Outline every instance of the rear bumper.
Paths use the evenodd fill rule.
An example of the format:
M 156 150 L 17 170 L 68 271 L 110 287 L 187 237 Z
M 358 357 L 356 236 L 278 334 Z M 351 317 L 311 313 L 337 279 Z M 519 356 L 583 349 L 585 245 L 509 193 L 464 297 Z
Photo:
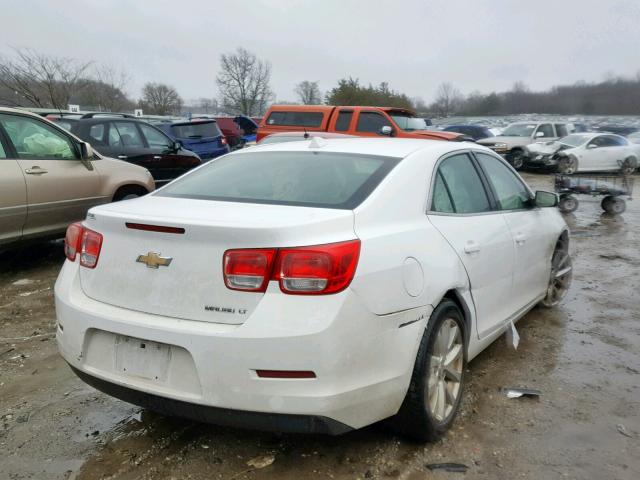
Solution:
M 166 413 L 214 423 L 272 430 L 327 433 L 334 434 L 365 426 L 396 414 L 407 391 L 420 338 L 432 307 L 422 307 L 380 317 L 368 311 L 351 290 L 323 297 L 292 296 L 281 294 L 276 286 L 268 290 L 259 305 L 242 326 L 184 320 L 125 309 L 93 300 L 85 295 L 80 285 L 77 263 L 66 261 L 55 286 L 56 311 L 58 323 L 57 337 L 60 353 L 84 381 L 119 398 Z M 115 342 L 119 335 L 169 345 L 171 350 L 170 361 L 165 374 L 158 380 L 127 374 L 117 367 Z M 311 370 L 317 375 L 312 379 L 280 379 L 258 378 L 255 369 L 276 370 Z
M 280 414 L 243 411 L 200 405 L 168 398 L 144 392 L 106 381 L 88 374 L 70 365 L 75 374 L 87 384 L 107 394 L 119 399 L 165 415 L 181 417 L 200 422 L 226 426 L 276 432 L 320 434 L 339 435 L 354 430 L 343 423 L 321 416 Z

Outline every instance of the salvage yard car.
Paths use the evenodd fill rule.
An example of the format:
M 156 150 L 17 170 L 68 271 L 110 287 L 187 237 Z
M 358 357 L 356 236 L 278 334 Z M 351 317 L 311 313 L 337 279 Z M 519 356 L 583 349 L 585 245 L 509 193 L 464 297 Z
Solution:
M 105 158 L 93 152 L 91 146 L 49 121 L 37 115 L 20 110 L 0 108 L 0 247 L 27 240 L 62 237 L 69 223 L 83 219 L 89 208 L 101 204 L 144 195 L 154 189 L 153 179 L 146 169 L 113 159 Z
M 572 174 L 578 172 L 609 171 L 620 171 L 625 174 L 631 174 L 638 166 L 638 160 L 636 148 L 628 140 L 621 136 L 613 134 L 587 133 L 580 133 L 566 136 L 556 141 L 543 144 L 537 143 L 526 147 L 525 167 L 553 167 L 563 174 Z
M 273 105 L 266 113 L 258 130 L 257 137 L 258 142 L 265 137 L 274 133 L 305 130 L 309 132 L 320 131 L 345 134 L 364 137 L 389 137 L 429 139 L 451 141 L 473 141 L 471 137 L 459 133 L 428 130 L 425 120 L 417 117 L 413 111 L 401 108 L 383 107 L 339 106 L 317 105 Z
M 568 229 L 556 207 L 556 194 L 532 191 L 501 157 L 476 144 L 408 139 L 315 139 L 242 149 L 211 161 L 145 198 L 93 208 L 84 222 L 70 225 L 65 243 L 67 258 L 56 283 L 57 339 L 62 356 L 83 381 L 114 396 L 156 411 L 209 422 L 270 430 L 340 434 L 390 417 L 401 433 L 423 440 L 435 440 L 451 425 L 459 409 L 467 373 L 466 364 L 535 305 L 554 306 L 564 297 L 571 279 Z
M 84 114 L 72 127 L 72 133 L 84 140 L 89 142 L 103 155 L 129 162 L 144 167 L 149 170 L 155 181 L 156 186 L 163 185 L 202 163 L 197 154 L 184 148 L 180 142 L 176 142 L 156 127 L 148 123 L 136 119 L 130 115 L 101 113 Z
M 478 140 L 479 144 L 486 146 L 498 153 L 504 156 L 507 160 L 516 170 L 520 170 L 524 165 L 526 154 L 525 147 L 530 144 L 537 142 L 547 142 L 555 140 L 568 134 L 568 130 L 566 124 L 562 123 L 538 122 L 517 122 L 511 124 L 499 135 L 494 137 Z

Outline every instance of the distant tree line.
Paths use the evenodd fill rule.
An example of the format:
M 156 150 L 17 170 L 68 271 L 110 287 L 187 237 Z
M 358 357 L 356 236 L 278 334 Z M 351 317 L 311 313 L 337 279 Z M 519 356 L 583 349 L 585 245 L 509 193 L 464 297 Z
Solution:
M 244 114 L 251 116 L 262 115 L 275 98 L 271 85 L 271 64 L 242 47 L 233 51 L 220 56 L 219 72 L 215 80 L 218 90 L 218 98 L 203 97 L 187 107 L 175 87 L 159 82 L 148 82 L 143 86 L 140 98 L 132 99 L 125 90 L 131 79 L 126 72 L 116 67 L 43 54 L 32 49 L 14 49 L 11 56 L 0 56 L 0 105 L 39 107 L 64 110 L 71 104 L 79 104 L 85 109 L 104 111 L 131 111 L 134 107 L 142 108 L 145 114 L 171 115 L 192 108 L 204 113 Z M 294 87 L 298 104 L 318 104 L 389 106 L 413 109 L 424 115 L 435 116 L 467 115 L 471 116 L 531 113 L 558 114 L 638 114 L 640 110 L 640 73 L 634 78 L 612 77 L 597 83 L 578 82 L 572 85 L 556 86 L 546 91 L 532 91 L 522 82 L 516 82 L 509 91 L 483 93 L 476 91 L 464 96 L 451 82 L 443 82 L 437 88 L 433 102 L 427 105 L 421 98 L 410 98 L 406 94 L 392 90 L 387 82 L 381 82 L 378 86 L 361 84 L 358 78 L 349 77 L 338 80 L 337 84 L 323 95 L 317 81 L 303 80 Z

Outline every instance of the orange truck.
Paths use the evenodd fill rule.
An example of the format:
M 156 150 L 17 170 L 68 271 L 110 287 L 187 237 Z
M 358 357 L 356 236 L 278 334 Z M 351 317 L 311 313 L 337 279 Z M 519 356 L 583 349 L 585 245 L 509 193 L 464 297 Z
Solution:
M 415 138 L 451 141 L 466 141 L 472 139 L 459 133 L 427 130 L 426 122 L 422 118 L 418 118 L 413 111 L 406 109 L 387 107 L 308 105 L 272 105 L 262 119 L 257 134 L 257 142 L 267 136 L 275 133 L 295 131 L 325 131 L 357 136 L 368 136 L 372 137 L 385 136 L 404 138 Z

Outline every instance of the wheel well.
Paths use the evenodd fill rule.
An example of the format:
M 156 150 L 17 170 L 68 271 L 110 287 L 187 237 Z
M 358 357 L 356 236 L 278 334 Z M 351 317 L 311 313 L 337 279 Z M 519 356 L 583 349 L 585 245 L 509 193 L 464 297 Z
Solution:
M 465 326 L 465 341 L 468 348 L 471 331 L 471 313 L 466 303 L 458 291 L 454 289 L 450 289 L 444 294 L 443 299 L 447 299 L 455 303 L 458 307 L 462 313 Z
M 113 196 L 113 200 L 120 198 L 128 194 L 132 194 L 145 195 L 150 192 L 144 187 L 139 185 L 131 184 L 129 185 L 124 185 L 118 188 L 115 192 Z

